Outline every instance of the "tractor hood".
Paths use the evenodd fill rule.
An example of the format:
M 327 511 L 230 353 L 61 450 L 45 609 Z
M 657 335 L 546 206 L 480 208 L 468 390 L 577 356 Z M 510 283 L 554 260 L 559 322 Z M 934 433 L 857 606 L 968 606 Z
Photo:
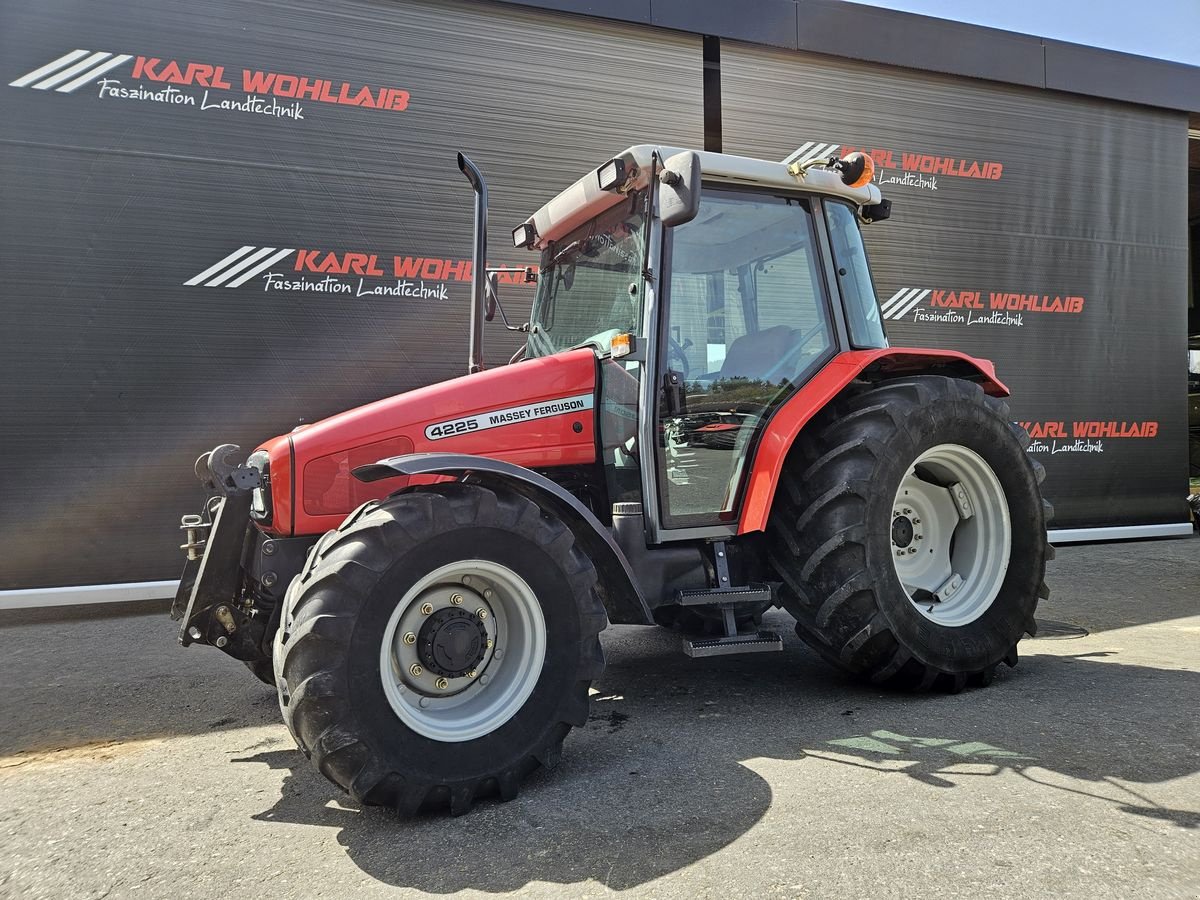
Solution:
M 595 404 L 597 361 L 592 349 L 580 349 L 471 374 L 352 409 L 268 441 L 260 449 L 270 454 L 271 494 L 274 513 L 270 530 L 280 534 L 314 534 L 333 529 L 360 503 L 384 497 L 410 483 L 403 475 L 367 484 L 352 477 L 351 470 L 383 459 L 410 453 L 439 451 L 487 456 L 531 468 L 545 468 L 596 461 Z

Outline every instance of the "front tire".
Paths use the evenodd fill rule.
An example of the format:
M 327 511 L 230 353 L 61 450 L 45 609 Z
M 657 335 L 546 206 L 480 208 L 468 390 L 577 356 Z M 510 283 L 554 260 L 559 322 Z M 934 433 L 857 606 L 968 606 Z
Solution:
M 275 650 L 281 711 L 296 741 L 323 774 L 362 803 L 395 807 L 402 815 L 448 805 L 452 814 L 466 813 L 477 798 L 495 794 L 506 800 L 516 796 L 520 782 L 539 766 L 554 767 L 569 729 L 587 722 L 589 685 L 604 669 L 598 634 L 608 621 L 595 589 L 596 573 L 565 524 L 516 493 L 455 482 L 414 489 L 363 506 L 317 544 L 304 570 L 289 589 Z
M 1045 529 L 1050 510 L 1040 496 L 1041 466 L 1027 456 L 1028 435 L 1009 420 L 1008 406 L 968 381 L 934 376 L 921 376 L 876 385 L 839 399 L 809 424 L 786 462 L 768 528 L 770 561 L 782 583 L 781 600 L 797 621 L 797 633 L 835 666 L 875 682 L 922 689 L 960 690 L 970 681 L 989 684 L 1000 661 L 1016 665 L 1018 640 L 1036 630 L 1034 613 L 1038 600 L 1049 596 L 1043 580 L 1046 560 L 1052 556 Z

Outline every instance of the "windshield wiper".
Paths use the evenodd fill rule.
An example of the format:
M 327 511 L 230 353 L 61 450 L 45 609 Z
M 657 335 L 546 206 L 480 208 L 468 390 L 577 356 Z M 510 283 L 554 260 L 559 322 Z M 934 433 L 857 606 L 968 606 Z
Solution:
M 541 269 L 551 269 L 560 261 L 562 257 L 568 253 L 580 248 L 584 241 L 580 239 L 569 244 L 556 252 L 549 262 L 543 265 Z

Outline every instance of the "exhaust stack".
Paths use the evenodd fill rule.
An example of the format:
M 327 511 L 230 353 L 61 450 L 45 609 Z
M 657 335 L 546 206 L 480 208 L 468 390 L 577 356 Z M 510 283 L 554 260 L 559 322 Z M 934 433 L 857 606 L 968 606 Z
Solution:
M 483 328 L 483 309 L 485 298 L 487 247 L 487 184 L 480 171 L 467 156 L 460 152 L 457 155 L 458 166 L 470 183 L 475 193 L 472 280 L 472 299 L 471 297 L 468 373 L 472 374 L 483 370 L 482 332 Z

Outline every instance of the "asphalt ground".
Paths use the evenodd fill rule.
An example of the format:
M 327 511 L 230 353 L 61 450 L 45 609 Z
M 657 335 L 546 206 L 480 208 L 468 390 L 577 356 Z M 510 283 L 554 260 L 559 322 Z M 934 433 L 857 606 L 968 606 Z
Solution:
M 208 648 L 181 649 L 164 611 L 52 611 L 0 614 L 0 897 L 372 897 L 434 894 L 563 896 L 754 897 L 1200 897 L 1200 539 L 1061 548 L 1051 571 L 1052 598 L 1040 607 L 1041 634 L 1021 644 L 1022 660 L 988 688 L 956 695 L 905 696 L 857 685 L 833 672 L 795 639 L 782 612 L 767 619 L 788 641 L 782 653 L 690 661 L 677 650 L 677 638 L 662 629 L 614 628 L 604 636 L 609 668 L 597 686 L 589 725 L 572 732 L 560 767 L 534 776 L 512 803 L 485 802 L 465 817 L 434 816 L 400 823 L 384 810 L 360 808 L 326 782 L 297 751 L 280 720 L 273 693 L 235 662 Z

